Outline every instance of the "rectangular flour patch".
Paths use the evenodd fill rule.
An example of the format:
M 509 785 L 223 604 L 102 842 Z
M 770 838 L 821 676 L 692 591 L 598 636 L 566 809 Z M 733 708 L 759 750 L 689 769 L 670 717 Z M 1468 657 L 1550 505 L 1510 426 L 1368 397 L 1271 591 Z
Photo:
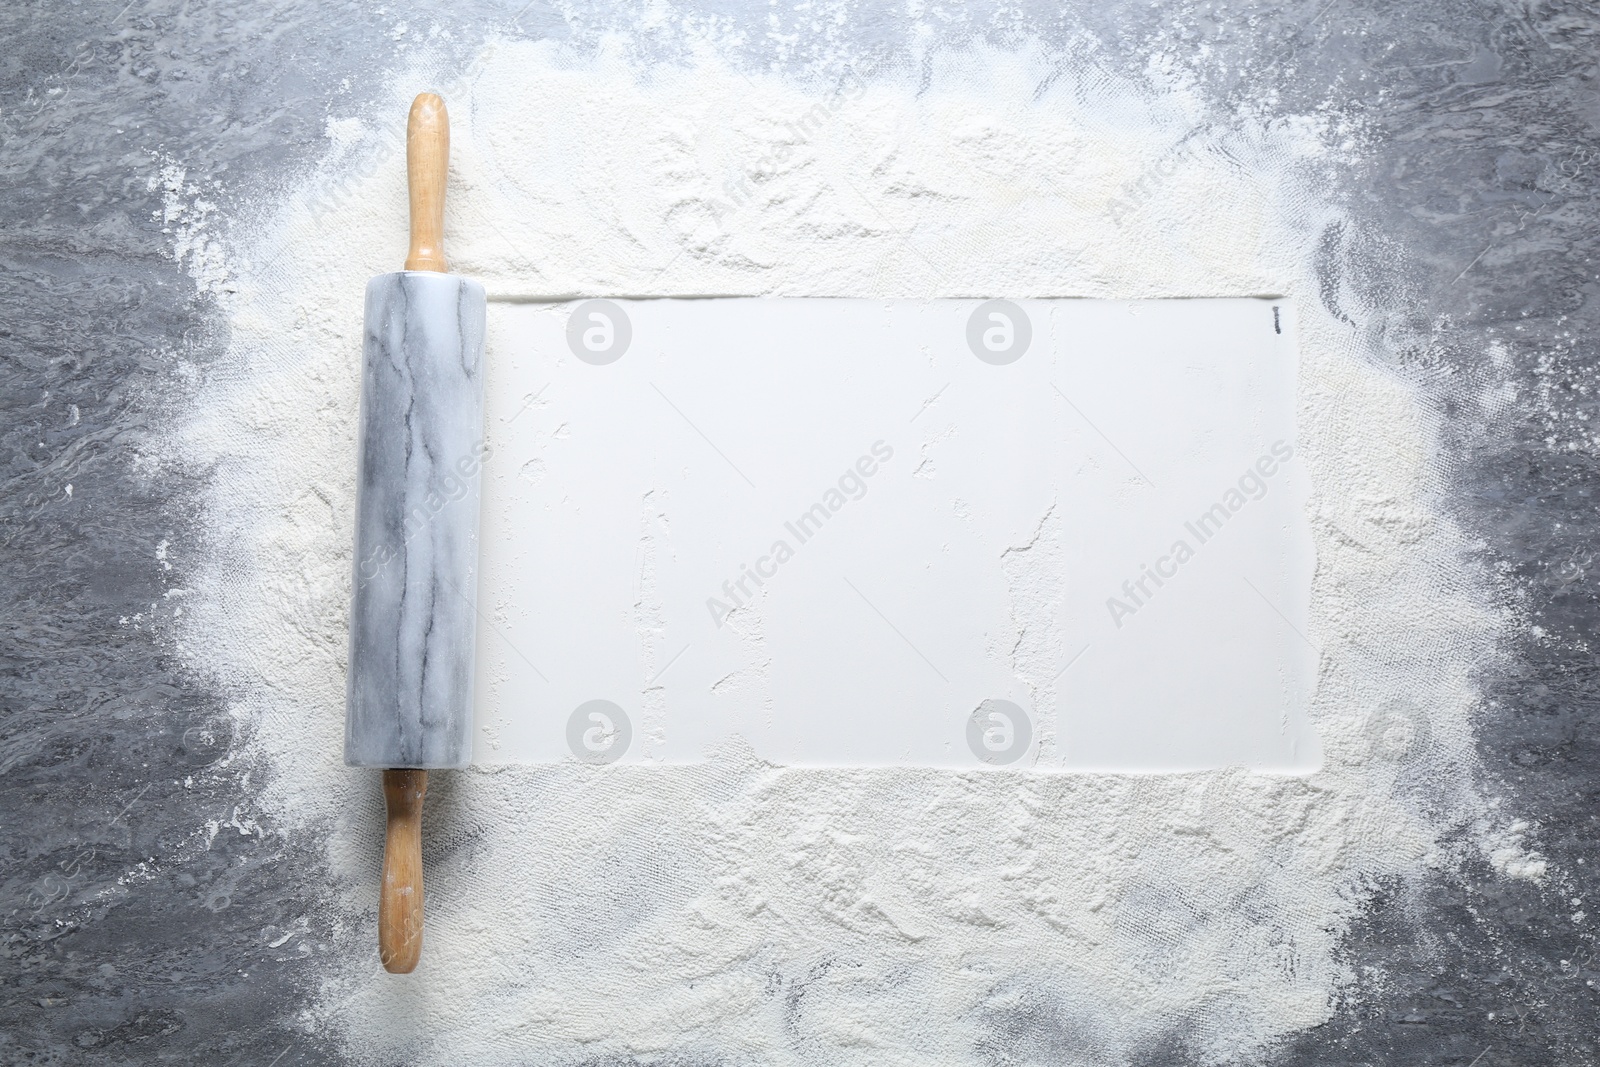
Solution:
M 738 750 L 782 766 L 889 766 L 1167 772 L 1229 766 L 1302 774 L 1321 763 L 1307 714 L 1318 658 L 1307 627 L 1314 556 L 1306 508 L 1310 487 L 1295 445 L 1296 322 L 1290 301 L 867 300 L 734 298 L 490 304 L 477 697 L 478 762 L 683 763 Z

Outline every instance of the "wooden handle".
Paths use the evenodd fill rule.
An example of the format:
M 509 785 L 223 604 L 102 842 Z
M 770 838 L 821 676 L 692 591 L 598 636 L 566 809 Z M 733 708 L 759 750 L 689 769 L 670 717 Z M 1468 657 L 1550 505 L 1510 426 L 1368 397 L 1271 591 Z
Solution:
M 422 93 L 416 97 L 410 109 L 407 132 L 407 160 L 410 212 L 410 249 L 405 264 L 405 270 L 447 272 L 443 249 L 444 208 L 449 156 L 449 126 L 447 110 L 441 97 L 432 93 Z
M 419 960 L 423 933 L 423 883 L 421 853 L 421 822 L 424 796 L 427 784 L 427 771 L 414 769 L 391 769 L 383 771 L 383 783 L 387 809 L 387 825 L 384 856 L 384 867 L 379 909 L 380 959 L 388 972 L 401 974 L 412 972 Z

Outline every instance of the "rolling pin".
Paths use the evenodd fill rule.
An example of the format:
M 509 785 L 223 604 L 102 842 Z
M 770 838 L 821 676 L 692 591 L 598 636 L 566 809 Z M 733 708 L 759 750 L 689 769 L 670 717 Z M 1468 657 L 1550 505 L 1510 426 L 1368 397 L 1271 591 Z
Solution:
M 421 816 L 429 769 L 465 767 L 471 760 L 480 466 L 483 455 L 483 354 L 486 294 L 478 283 L 447 273 L 442 241 L 449 152 L 448 116 L 441 97 L 424 92 L 411 105 L 406 140 L 410 211 L 410 247 L 404 271 L 377 276 L 367 284 L 359 424 L 354 576 L 347 683 L 345 763 L 382 769 L 387 821 L 379 912 L 380 960 L 388 972 L 409 973 L 420 958 L 423 927 Z

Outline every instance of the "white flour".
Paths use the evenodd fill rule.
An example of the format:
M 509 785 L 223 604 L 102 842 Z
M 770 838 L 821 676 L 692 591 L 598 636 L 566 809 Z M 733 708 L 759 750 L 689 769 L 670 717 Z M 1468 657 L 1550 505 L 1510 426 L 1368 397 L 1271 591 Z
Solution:
M 326 976 L 313 1026 L 377 1062 L 483 1064 L 662 1054 L 744 1063 L 1122 1062 L 1135 1057 L 1249 1059 L 1277 1039 L 1325 1020 L 1349 976 L 1334 952 L 1372 881 L 1458 861 L 1439 841 L 1463 827 L 1494 843 L 1496 865 L 1514 876 L 1542 874 L 1503 815 L 1470 794 L 1472 681 L 1503 624 L 1456 528 L 1431 505 L 1442 485 L 1429 422 L 1408 388 L 1368 365 L 1365 336 L 1327 312 L 1311 259 L 1324 231 L 1342 218 L 1318 193 L 1357 137 L 1331 116 L 1288 116 L 1209 127 L 1202 95 L 1168 72 L 1135 85 L 1031 55 L 983 51 L 936 65 L 927 89 L 892 71 L 804 89 L 775 76 L 744 76 L 713 60 L 641 73 L 612 56 L 581 60 L 545 46 L 499 44 L 464 83 L 404 76 L 378 114 L 331 123 L 329 158 L 276 213 L 239 227 L 223 285 L 201 234 L 181 234 L 232 318 L 231 357 L 207 379 L 182 441 L 189 457 L 216 469 L 205 556 L 183 643 L 196 666 L 230 685 L 272 778 L 255 818 L 285 833 L 324 834 L 337 881 L 311 919 L 335 918 L 343 962 Z M 1300 451 L 1317 485 L 1314 633 L 1324 658 L 1314 709 L 1326 769 L 1306 780 L 1231 773 L 1131 778 L 915 771 L 791 772 L 729 754 L 697 769 L 522 767 L 435 774 L 428 801 L 429 917 L 423 964 L 410 978 L 385 976 L 377 966 L 374 913 L 382 830 L 377 776 L 340 764 L 362 288 L 369 276 L 398 268 L 406 244 L 403 158 L 391 147 L 415 90 L 443 87 L 453 114 L 451 269 L 481 279 L 492 295 L 771 294 L 895 297 L 1295 295 L 1304 321 Z

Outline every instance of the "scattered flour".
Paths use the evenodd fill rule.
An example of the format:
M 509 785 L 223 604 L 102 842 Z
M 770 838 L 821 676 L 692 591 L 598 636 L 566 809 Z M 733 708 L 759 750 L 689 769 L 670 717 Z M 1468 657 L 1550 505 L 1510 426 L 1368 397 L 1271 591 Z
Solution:
M 1495 813 L 1471 793 L 1473 679 L 1504 625 L 1458 531 L 1432 504 L 1442 488 L 1432 426 L 1409 388 L 1373 367 L 1373 341 L 1335 314 L 1312 262 L 1345 218 L 1321 194 L 1357 134 L 1331 115 L 1289 115 L 1210 125 L 1204 96 L 1170 69 L 1131 83 L 1026 52 L 975 51 L 936 62 L 926 84 L 889 69 L 817 87 L 737 71 L 713 57 L 640 71 L 606 50 L 587 58 L 539 44 L 499 43 L 485 53 L 464 83 L 412 71 L 377 115 L 330 124 L 329 158 L 275 214 L 238 226 L 223 270 L 175 200 L 175 238 L 231 318 L 231 352 L 204 383 L 181 447 L 215 473 L 204 555 L 182 643 L 197 665 L 228 685 L 272 774 L 258 819 L 324 839 L 336 882 L 319 906 L 342 951 L 305 1026 L 340 1033 L 356 1061 L 494 1064 L 678 1055 L 697 1062 L 870 1064 L 1011 1062 L 1248 1061 L 1282 1037 L 1325 1020 L 1350 977 L 1334 951 L 1374 882 L 1460 861 L 1445 839 L 1475 833 L 1507 873 L 1537 877 L 1518 828 L 1494 835 Z M 406 205 L 396 131 L 416 90 L 444 88 L 455 124 L 449 230 L 453 270 L 482 279 L 493 297 L 717 293 L 906 297 L 1296 295 L 1302 312 L 1301 453 L 1314 476 L 1314 638 L 1324 651 L 1314 713 L 1326 767 L 1308 779 L 1227 772 L 1166 776 L 779 770 L 734 751 L 694 768 L 494 767 L 433 776 L 428 802 L 429 920 L 423 963 L 412 977 L 384 976 L 374 946 L 382 808 L 376 775 L 340 764 L 362 286 L 404 258 Z M 1040 649 L 1021 596 L 1017 640 L 1028 656 Z M 1025 553 L 1003 564 L 1025 588 Z
M 200 292 L 220 297 L 230 293 L 228 258 L 222 243 L 213 233 L 218 204 L 205 196 L 199 186 L 187 180 L 187 168 L 169 159 L 162 159 L 158 174 L 148 180 L 148 189 L 162 191 L 163 209 L 158 215 L 163 233 L 170 236 L 174 258 L 184 267 Z

